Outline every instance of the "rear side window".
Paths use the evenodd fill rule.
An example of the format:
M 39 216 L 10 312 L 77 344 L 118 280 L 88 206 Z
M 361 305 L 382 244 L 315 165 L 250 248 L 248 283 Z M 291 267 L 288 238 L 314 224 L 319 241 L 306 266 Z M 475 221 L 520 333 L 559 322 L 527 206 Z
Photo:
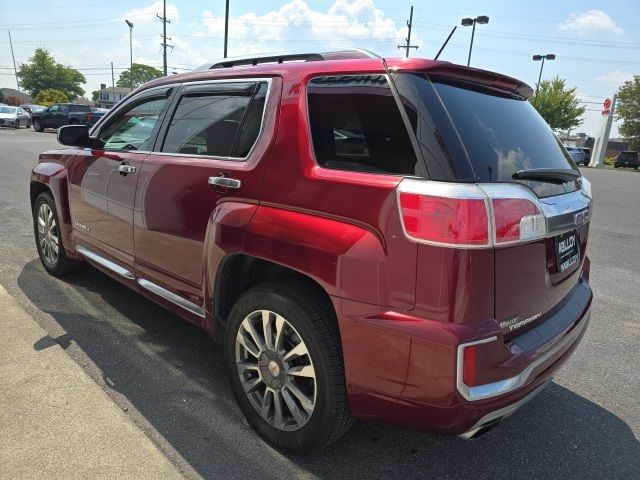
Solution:
M 248 155 L 259 134 L 261 126 L 267 88 L 267 84 L 263 83 L 255 94 L 247 95 L 204 93 L 193 95 L 186 95 L 181 98 L 169 126 L 161 152 L 195 155 L 242 158 Z
M 384 75 L 324 76 L 312 79 L 308 86 L 308 99 L 309 119 L 314 151 L 318 163 L 327 168 L 377 173 L 419 175 L 423 174 L 404 123 L 397 105 Z

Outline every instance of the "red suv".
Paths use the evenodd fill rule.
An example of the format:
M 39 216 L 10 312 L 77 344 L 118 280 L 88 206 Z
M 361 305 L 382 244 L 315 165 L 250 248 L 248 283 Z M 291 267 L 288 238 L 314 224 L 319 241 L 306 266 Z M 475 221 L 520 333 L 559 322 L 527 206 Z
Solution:
M 206 65 L 198 71 L 157 79 L 135 90 L 89 131 L 84 125 L 61 127 L 57 139 L 72 148 L 42 153 L 32 173 L 30 191 L 37 247 L 45 270 L 54 275 L 66 274 L 87 262 L 224 341 L 232 389 L 247 420 L 263 438 L 279 448 L 303 453 L 337 440 L 356 418 L 385 422 L 434 433 L 472 437 L 486 431 L 537 394 L 577 346 L 589 321 L 592 296 L 586 250 L 591 209 L 591 188 L 542 118 L 527 101 L 532 89 L 518 80 L 491 72 L 425 59 L 383 59 L 360 51 L 331 53 L 246 59 Z

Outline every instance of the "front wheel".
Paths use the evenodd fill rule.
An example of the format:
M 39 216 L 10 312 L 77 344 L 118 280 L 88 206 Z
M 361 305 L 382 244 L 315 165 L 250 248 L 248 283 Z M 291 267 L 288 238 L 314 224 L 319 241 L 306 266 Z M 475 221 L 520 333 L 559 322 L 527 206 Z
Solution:
M 50 192 L 42 192 L 37 198 L 34 205 L 33 216 L 34 233 L 38 252 L 41 262 L 47 272 L 55 276 L 60 276 L 77 271 L 82 267 L 82 263 L 71 259 L 66 255 L 60 230 L 59 222 L 54 199 Z
M 332 307 L 315 286 L 293 281 L 280 281 L 258 285 L 250 289 L 239 298 L 231 310 L 226 331 L 226 356 L 233 393 L 248 422 L 262 438 L 277 448 L 298 453 L 305 453 L 315 450 L 335 441 L 347 431 L 352 422 L 348 409 L 340 343 L 336 319 Z
M 33 127 L 36 132 L 42 132 L 44 131 L 44 127 L 40 120 L 37 120 L 33 122 Z

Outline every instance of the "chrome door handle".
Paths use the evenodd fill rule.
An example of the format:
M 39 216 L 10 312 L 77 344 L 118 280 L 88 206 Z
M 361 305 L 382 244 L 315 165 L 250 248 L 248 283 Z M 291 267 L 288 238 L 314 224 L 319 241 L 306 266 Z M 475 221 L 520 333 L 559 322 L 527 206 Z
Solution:
M 131 173 L 135 173 L 136 171 L 136 167 L 124 164 L 122 164 L 118 166 L 118 170 L 121 174 L 125 175 Z
M 236 179 L 221 176 L 215 177 L 211 176 L 213 177 L 209 177 L 208 182 L 209 185 L 213 185 L 218 187 L 222 187 L 232 189 L 239 189 L 241 185 L 241 181 Z

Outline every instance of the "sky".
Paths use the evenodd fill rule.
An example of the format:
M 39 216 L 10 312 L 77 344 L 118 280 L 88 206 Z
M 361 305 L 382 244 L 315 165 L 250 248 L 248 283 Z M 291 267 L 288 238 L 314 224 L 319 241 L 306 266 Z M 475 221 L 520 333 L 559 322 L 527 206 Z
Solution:
M 230 0 L 229 56 L 278 52 L 316 52 L 348 47 L 364 48 L 386 57 L 403 57 L 404 51 L 397 48 L 406 38 L 410 7 L 414 6 L 411 43 L 419 47 L 410 52 L 410 56 L 433 58 L 453 27 L 459 26 L 439 59 L 466 65 L 472 28 L 460 26 L 460 19 L 488 15 L 490 23 L 476 26 L 471 66 L 507 74 L 535 86 L 541 63 L 532 61 L 532 55 L 554 53 L 557 60 L 545 62 L 542 79 L 561 76 L 577 93 L 587 108 L 583 124 L 574 131 L 596 136 L 601 120 L 601 102 L 614 94 L 623 82 L 640 73 L 640 23 L 635 21 L 640 13 L 640 0 L 474 1 L 470 0 L 443 2 L 414 0 Z M 162 68 L 162 22 L 155 16 L 162 13 L 162 0 L 32 0 L 25 2 L 2 1 L 0 24 L 0 87 L 16 87 L 8 34 L 10 29 L 17 64 L 26 63 L 38 46 L 48 49 L 58 62 L 77 69 L 85 75 L 87 97 L 103 83 L 111 85 L 111 61 L 114 66 L 115 78 L 129 66 L 129 31 L 125 18 L 133 22 L 133 61 Z M 167 35 L 173 48 L 168 50 L 169 72 L 183 72 L 223 57 L 224 0 L 167 0 Z M 611 137 L 619 136 L 615 122 Z

